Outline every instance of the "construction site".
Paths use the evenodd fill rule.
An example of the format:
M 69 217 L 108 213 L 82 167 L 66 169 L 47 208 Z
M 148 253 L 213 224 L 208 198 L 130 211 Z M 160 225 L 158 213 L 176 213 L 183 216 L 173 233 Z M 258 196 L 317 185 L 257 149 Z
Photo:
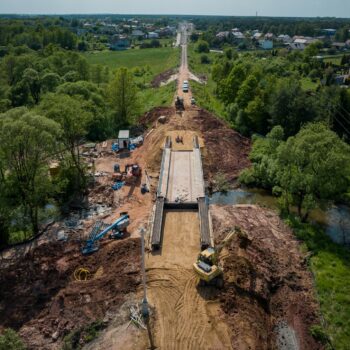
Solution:
M 182 51 L 181 64 L 177 77 L 178 87 L 173 106 L 155 108 L 138 119 L 143 136 L 136 148 L 128 147 L 129 136 L 123 132 L 117 142 L 110 140 L 94 146 L 94 166 L 95 182 L 89 193 L 89 211 L 73 213 L 68 219 L 50 224 L 41 236 L 30 242 L 2 251 L 0 273 L 0 329 L 11 327 L 17 331 L 29 349 L 55 350 L 60 349 L 158 349 L 169 350 L 200 349 L 215 350 L 224 349 L 287 350 L 324 348 L 309 333 L 310 326 L 319 322 L 319 307 L 314 294 L 312 277 L 307 265 L 307 260 L 292 232 L 273 211 L 251 205 L 220 206 L 208 204 L 208 189 L 214 188 L 217 174 L 221 174 L 234 185 L 240 172 L 249 166 L 250 140 L 242 136 L 223 121 L 195 105 L 189 83 L 194 78 L 187 65 L 187 29 L 185 25 L 180 31 Z M 142 275 L 142 239 L 144 233 L 144 251 L 145 276 Z M 147 296 L 148 320 L 144 318 L 145 291 Z M 91 327 L 95 327 L 97 335 L 91 337 Z M 128 148 L 127 152 L 115 152 L 122 147 Z

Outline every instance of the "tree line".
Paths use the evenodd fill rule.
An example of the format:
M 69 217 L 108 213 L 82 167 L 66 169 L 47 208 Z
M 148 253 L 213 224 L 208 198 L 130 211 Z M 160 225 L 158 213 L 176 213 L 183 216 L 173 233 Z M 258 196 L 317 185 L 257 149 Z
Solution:
M 0 190 L 0 245 L 31 237 L 39 232 L 48 212 L 47 205 L 51 203 L 61 208 L 77 201 L 82 201 L 89 185 L 86 165 L 81 153 L 81 145 L 87 141 L 97 141 L 116 136 L 119 128 L 129 125 L 138 112 L 138 88 L 135 83 L 133 74 L 125 68 L 119 68 L 113 73 L 103 66 L 88 64 L 85 58 L 76 52 L 60 48 L 52 43 L 43 49 L 36 51 L 23 46 L 14 47 L 3 57 L 0 63 Z M 59 163 L 59 172 L 53 176 L 49 171 L 52 161 Z

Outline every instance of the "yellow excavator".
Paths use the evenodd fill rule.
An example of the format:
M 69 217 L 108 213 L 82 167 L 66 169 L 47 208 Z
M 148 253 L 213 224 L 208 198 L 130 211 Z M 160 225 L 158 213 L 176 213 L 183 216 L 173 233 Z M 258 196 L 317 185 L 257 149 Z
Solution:
M 210 247 L 206 249 L 200 253 L 197 260 L 193 265 L 194 270 L 197 276 L 200 278 L 199 285 L 203 286 L 206 285 L 213 285 L 219 288 L 223 288 L 223 268 L 219 264 L 219 256 L 221 251 L 226 245 L 233 237 L 237 233 L 242 231 L 239 227 L 235 227 L 235 229 L 230 232 L 221 243 L 214 248 Z

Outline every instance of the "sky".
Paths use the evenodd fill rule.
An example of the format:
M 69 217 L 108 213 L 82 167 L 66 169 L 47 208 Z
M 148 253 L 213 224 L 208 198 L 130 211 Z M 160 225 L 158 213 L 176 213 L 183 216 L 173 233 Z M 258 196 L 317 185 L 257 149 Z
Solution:
M 104 13 L 123 14 L 180 14 L 203 15 L 255 16 L 256 12 L 261 16 L 319 17 L 329 16 L 350 18 L 350 0 L 235 0 L 0 0 L 0 14 L 78 14 Z

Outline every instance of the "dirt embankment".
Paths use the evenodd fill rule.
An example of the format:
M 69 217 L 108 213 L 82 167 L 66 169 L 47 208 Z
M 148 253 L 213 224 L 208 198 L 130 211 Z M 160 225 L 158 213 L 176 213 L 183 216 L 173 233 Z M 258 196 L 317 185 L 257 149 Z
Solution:
M 223 252 L 225 288 L 220 298 L 222 307 L 225 313 L 232 332 L 232 344 L 234 349 L 259 349 L 264 350 L 277 349 L 276 343 L 277 339 L 287 342 L 288 337 L 292 339 L 295 333 L 297 348 L 288 343 L 278 349 L 323 349 L 322 345 L 316 342 L 309 332 L 310 326 L 320 323 L 318 309 L 313 290 L 312 277 L 308 269 L 305 256 L 300 252 L 300 246 L 294 237 L 290 229 L 283 224 L 278 215 L 268 210 L 255 206 L 211 206 L 211 212 L 213 220 L 213 229 L 217 241 L 221 240 L 235 226 L 239 226 L 246 232 L 247 236 L 239 235 L 234 238 Z
M 111 241 L 105 242 L 99 251 L 90 256 L 82 256 L 76 244 L 65 244 L 61 242 L 42 245 L 27 255 L 13 266 L 0 272 L 0 323 L 2 328 L 11 327 L 17 330 L 26 343 L 29 349 L 59 349 L 61 338 L 72 330 L 90 323 L 96 320 L 104 320 L 107 310 L 109 315 L 117 313 L 127 294 L 136 291 L 140 283 L 140 245 L 138 239 L 129 239 L 122 241 Z M 76 281 L 73 276 L 75 269 L 80 267 L 87 268 L 91 273 L 91 279 L 87 281 Z
M 204 139 L 203 162 L 205 179 L 210 183 L 214 181 L 215 176 L 221 172 L 231 184 L 235 183 L 240 172 L 251 165 L 248 157 L 251 147 L 251 143 L 249 139 L 244 137 L 230 127 L 223 121 L 219 119 L 209 112 L 199 108 L 193 108 L 184 112 L 182 116 L 178 115 L 168 118 L 175 113 L 174 108 L 168 108 L 163 107 L 156 108 L 147 113 L 140 119 L 140 123 L 148 126 L 153 125 L 155 135 L 165 136 L 165 131 L 176 130 L 186 130 L 195 131 Z M 169 119 L 166 125 L 160 125 L 157 121 L 160 116 L 165 116 Z
M 159 88 L 161 85 L 166 84 L 170 81 L 172 80 L 176 80 L 177 70 L 173 68 L 165 71 L 156 76 L 151 82 L 151 87 L 155 88 Z

